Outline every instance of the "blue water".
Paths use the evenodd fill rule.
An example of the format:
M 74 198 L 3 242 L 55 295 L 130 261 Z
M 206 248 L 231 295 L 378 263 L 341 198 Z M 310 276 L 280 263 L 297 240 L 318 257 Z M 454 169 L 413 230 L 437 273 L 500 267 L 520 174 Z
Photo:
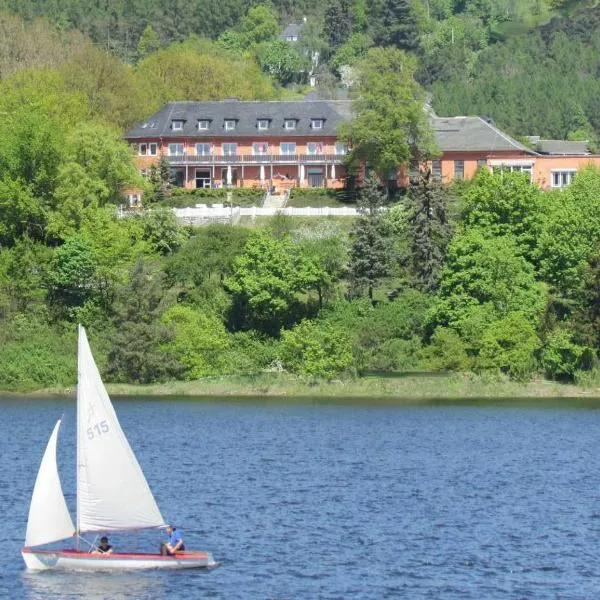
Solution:
M 334 599 L 591 599 L 600 597 L 600 451 L 600 411 L 596 403 L 581 406 L 451 405 L 385 407 L 230 403 L 186 400 L 116 400 L 117 412 L 165 517 L 182 527 L 188 548 L 208 549 L 224 564 L 214 571 L 148 572 L 138 574 L 26 572 L 20 554 L 30 497 L 41 455 L 57 417 L 66 414 L 59 444 L 61 476 L 69 505 L 74 505 L 74 401 L 4 399 L 0 404 L 0 513 L 5 541 L 0 566 L 0 597 L 32 599 L 161 599 L 165 598 Z M 133 539 L 110 536 L 119 549 L 156 548 L 161 537 L 154 533 Z

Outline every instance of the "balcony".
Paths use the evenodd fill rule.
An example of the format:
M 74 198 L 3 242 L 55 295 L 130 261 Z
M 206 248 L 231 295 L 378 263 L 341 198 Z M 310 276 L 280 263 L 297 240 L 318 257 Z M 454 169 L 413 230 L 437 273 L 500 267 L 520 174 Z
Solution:
M 289 165 L 308 164 L 342 164 L 347 156 L 342 154 L 262 154 L 260 155 L 180 155 L 167 156 L 170 163 L 177 166 L 196 165 L 268 165 L 272 164 L 276 165 L 283 164 Z

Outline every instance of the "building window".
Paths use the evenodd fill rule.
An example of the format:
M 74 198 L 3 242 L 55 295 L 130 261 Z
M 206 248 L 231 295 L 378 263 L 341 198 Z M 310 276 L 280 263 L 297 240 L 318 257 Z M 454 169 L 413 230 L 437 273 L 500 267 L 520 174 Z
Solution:
M 198 120 L 198 129 L 201 130 L 208 130 L 210 127 L 210 121 L 208 120 Z
M 223 143 L 222 146 L 222 150 L 223 156 L 235 156 L 237 153 L 237 143 Z
M 296 153 L 296 143 L 294 142 L 282 142 L 280 145 L 280 151 L 281 155 L 295 155 Z
M 183 120 L 173 120 L 172 123 L 172 129 L 175 131 L 179 131 L 183 130 L 184 122 Z
M 477 162 L 477 168 L 480 169 L 484 167 L 487 167 L 487 159 L 478 159 Z
M 307 145 L 307 154 L 312 155 L 319 155 L 323 154 L 323 143 L 321 142 L 308 142 Z
M 236 126 L 236 121 L 231 119 L 227 119 L 229 120 L 225 120 L 225 126 L 224 126 L 227 131 L 235 130 Z
M 311 128 L 314 129 L 322 129 L 323 127 L 323 119 L 311 119 Z
M 139 145 L 139 155 L 146 156 L 144 155 L 156 156 L 157 154 L 157 144 L 155 143 L 143 143 Z
M 266 142 L 255 142 L 252 147 L 253 149 L 253 155 L 267 155 L 268 153 L 268 143 Z
M 463 180 L 464 178 L 464 160 L 455 160 L 454 163 L 454 179 L 459 180 Z
M 196 169 L 195 174 L 195 182 L 196 188 L 211 188 L 211 174 L 210 170 L 206 170 Z
M 298 41 L 298 36 L 296 35 L 289 35 L 286 37 L 286 41 L 290 42 L 294 42 Z
M 344 143 L 340 142 L 336 142 L 335 145 L 334 149 L 335 155 L 341 156 L 342 155 L 346 155 L 348 152 L 348 145 Z
M 432 160 L 432 164 L 431 171 L 432 176 L 435 181 L 441 181 L 442 179 L 442 161 L 440 160 Z
M 199 156 L 209 156 L 212 154 L 211 149 L 211 144 L 207 143 L 197 143 L 196 146 L 196 155 Z
M 171 156 L 183 156 L 184 154 L 184 144 L 182 143 L 170 143 L 168 147 L 170 157 Z
M 528 164 L 526 165 L 498 165 L 493 168 L 494 173 L 502 173 L 506 172 L 517 173 L 527 173 L 530 183 L 532 179 L 532 165 Z
M 571 184 L 576 173 L 576 170 L 564 170 L 560 171 L 552 171 L 552 188 L 562 188 L 566 187 Z
M 287 130 L 295 130 L 296 128 L 296 119 L 285 119 L 284 124 L 284 128 Z
M 258 119 L 258 129 L 261 130 L 268 130 L 269 128 L 269 120 L 267 119 Z

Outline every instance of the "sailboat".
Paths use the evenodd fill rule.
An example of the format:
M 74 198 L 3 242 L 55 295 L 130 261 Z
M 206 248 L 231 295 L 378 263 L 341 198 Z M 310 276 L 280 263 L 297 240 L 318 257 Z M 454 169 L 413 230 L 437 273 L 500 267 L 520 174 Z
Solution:
M 22 553 L 27 568 L 36 570 L 59 569 L 105 570 L 209 568 L 217 565 L 211 553 L 202 551 L 179 552 L 172 556 L 148 553 L 129 553 L 95 554 L 88 550 L 78 549 L 82 534 L 108 533 L 167 527 L 138 462 L 122 430 L 93 358 L 84 328 L 79 325 L 78 352 L 77 418 L 77 482 L 76 521 L 74 526 L 63 492 L 57 466 L 57 442 L 61 419 L 54 427 L 42 459 L 32 495 L 24 545 Z M 77 540 L 76 548 L 56 550 L 39 547 L 73 537 Z

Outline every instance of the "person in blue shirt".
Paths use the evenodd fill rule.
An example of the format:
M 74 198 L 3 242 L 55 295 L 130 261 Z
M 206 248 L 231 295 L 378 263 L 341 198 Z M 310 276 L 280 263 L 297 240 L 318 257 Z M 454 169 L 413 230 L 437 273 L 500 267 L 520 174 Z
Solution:
M 163 555 L 174 556 L 177 552 L 181 552 L 185 550 L 183 539 L 181 532 L 171 525 L 167 525 L 166 531 L 169 536 L 169 541 L 165 543 L 161 544 L 160 552 L 162 556 Z

